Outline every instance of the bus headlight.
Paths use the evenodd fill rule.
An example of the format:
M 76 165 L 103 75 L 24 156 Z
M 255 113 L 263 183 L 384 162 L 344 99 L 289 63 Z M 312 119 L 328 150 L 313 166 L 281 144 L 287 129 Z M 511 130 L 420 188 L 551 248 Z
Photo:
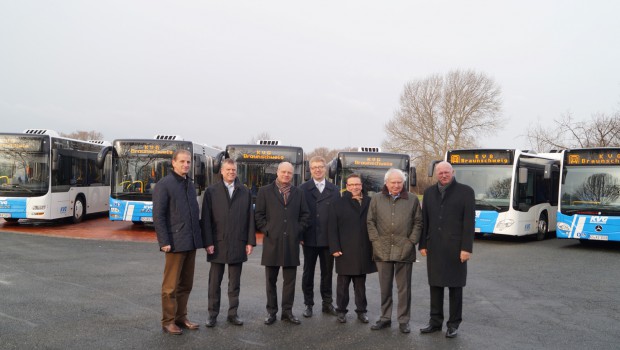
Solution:
M 506 220 L 502 220 L 497 223 L 497 229 L 501 230 L 506 229 L 513 225 L 514 224 L 514 220 L 510 219 L 504 219 Z
M 557 228 L 560 230 L 565 231 L 569 231 L 571 230 L 571 226 L 563 222 L 559 222 L 557 225 Z
M 46 205 L 34 205 L 33 207 L 32 205 L 32 210 L 41 211 L 39 210 L 44 210 L 46 209 Z

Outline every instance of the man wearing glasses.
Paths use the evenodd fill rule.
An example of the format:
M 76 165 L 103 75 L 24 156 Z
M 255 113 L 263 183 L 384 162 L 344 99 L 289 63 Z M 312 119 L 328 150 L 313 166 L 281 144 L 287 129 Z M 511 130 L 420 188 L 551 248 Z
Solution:
M 320 285 L 320 291 L 322 299 L 322 311 L 327 314 L 336 315 L 332 297 L 332 276 L 334 257 L 330 254 L 327 231 L 328 217 L 331 204 L 340 197 L 338 188 L 330 182 L 326 181 L 326 162 L 323 157 L 315 156 L 309 160 L 312 178 L 299 187 L 304 191 L 306 201 L 311 214 L 308 228 L 304 232 L 301 243 L 303 248 L 304 262 L 302 280 L 302 288 L 306 307 L 303 313 L 303 317 L 311 317 L 314 303 L 314 277 L 317 258 L 319 261 L 321 274 Z

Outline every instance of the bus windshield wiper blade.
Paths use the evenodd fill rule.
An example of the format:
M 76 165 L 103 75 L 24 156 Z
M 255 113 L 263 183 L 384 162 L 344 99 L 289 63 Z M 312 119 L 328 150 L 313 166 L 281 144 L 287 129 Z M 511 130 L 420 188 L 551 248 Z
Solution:
M 492 207 L 497 210 L 500 211 L 502 210 L 502 208 L 491 203 L 484 199 L 476 199 L 476 204 L 480 204 Z

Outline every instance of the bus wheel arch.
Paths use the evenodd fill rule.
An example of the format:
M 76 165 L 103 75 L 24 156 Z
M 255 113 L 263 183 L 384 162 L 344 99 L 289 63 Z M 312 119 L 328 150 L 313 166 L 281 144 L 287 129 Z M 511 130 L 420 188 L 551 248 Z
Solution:
M 546 210 L 545 210 L 543 211 L 542 211 L 539 217 L 537 228 L 536 238 L 539 242 L 540 241 L 544 240 L 548 235 L 549 227 L 548 215 Z
M 78 194 L 75 199 L 74 202 L 73 214 L 70 220 L 74 223 L 79 223 L 83 221 L 84 217 L 86 214 L 86 203 L 85 198 L 83 194 Z

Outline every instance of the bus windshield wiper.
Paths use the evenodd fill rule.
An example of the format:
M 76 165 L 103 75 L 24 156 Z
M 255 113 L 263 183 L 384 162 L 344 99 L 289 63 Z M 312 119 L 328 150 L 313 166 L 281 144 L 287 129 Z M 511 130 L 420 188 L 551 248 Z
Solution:
M 3 190 L 16 191 L 20 190 L 24 190 L 28 192 L 33 192 L 32 190 L 19 184 L 8 184 L 10 185 L 3 184 L 0 188 Z
M 500 211 L 502 210 L 502 208 L 498 206 L 497 206 L 490 202 L 484 199 L 476 199 L 474 203 L 484 205 L 492 207 L 497 210 Z

